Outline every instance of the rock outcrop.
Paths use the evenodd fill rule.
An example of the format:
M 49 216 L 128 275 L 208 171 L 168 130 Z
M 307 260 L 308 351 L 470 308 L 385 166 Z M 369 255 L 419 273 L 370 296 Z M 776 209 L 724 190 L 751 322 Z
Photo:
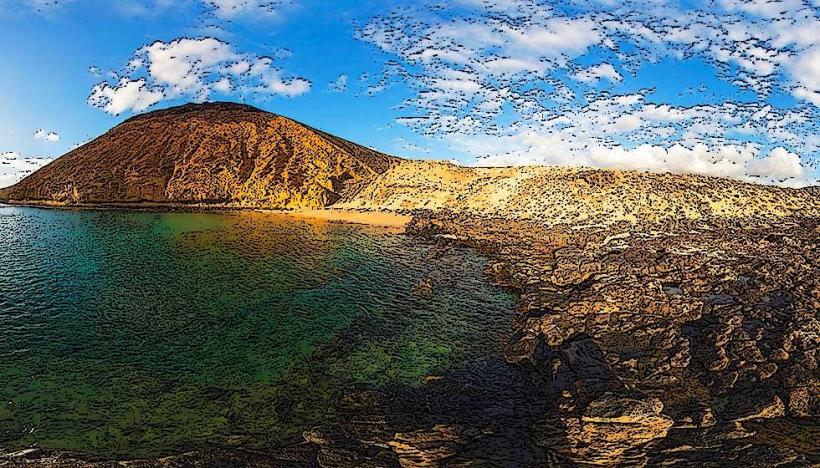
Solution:
M 491 257 L 490 276 L 520 292 L 519 319 L 505 357 L 555 395 L 554 413 L 562 416 L 562 429 L 538 440 L 542 448 L 560 447 L 560 453 L 575 462 L 608 465 L 633 465 L 679 463 L 726 465 L 772 466 L 784 463 L 808 464 L 820 462 L 816 451 L 809 448 L 817 433 L 816 419 L 820 414 L 820 368 L 817 363 L 820 346 L 820 271 L 816 254 L 820 231 L 817 217 L 784 218 L 777 222 L 754 220 L 679 220 L 660 223 L 618 223 L 608 226 L 577 226 L 483 218 L 441 213 L 417 217 L 409 229 L 419 234 L 468 243 Z M 529 433 L 541 433 L 536 422 Z
M 457 166 L 442 162 L 402 160 L 360 191 L 343 198 L 334 206 L 342 208 L 365 209 L 448 211 L 477 217 L 526 220 L 543 225 L 571 224 L 577 226 L 609 225 L 621 222 L 635 223 L 690 219 L 741 219 L 748 218 L 776 220 L 785 216 L 820 216 L 816 188 L 788 189 L 706 176 L 630 171 L 614 171 L 580 168 L 535 166 L 498 168 Z

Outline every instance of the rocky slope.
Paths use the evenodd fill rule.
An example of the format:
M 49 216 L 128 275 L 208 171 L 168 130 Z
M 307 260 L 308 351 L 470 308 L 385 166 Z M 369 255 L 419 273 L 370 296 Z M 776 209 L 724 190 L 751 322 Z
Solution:
M 702 176 L 544 167 L 484 168 L 463 167 L 441 162 L 404 160 L 386 155 L 311 128 L 283 117 L 235 103 L 191 104 L 133 117 L 95 140 L 63 156 L 12 187 L 0 190 L 0 201 L 72 205 L 135 204 L 189 204 L 260 208 L 334 208 L 379 211 L 451 211 L 475 216 L 530 220 L 548 224 L 609 224 L 619 222 L 655 222 L 674 219 L 737 218 L 775 219 L 789 215 L 819 216 L 816 189 L 784 189 Z
M 530 220 L 543 224 L 610 224 L 620 222 L 656 222 L 676 219 L 733 218 L 738 219 L 748 217 L 775 219 L 793 214 L 819 216 L 820 207 L 813 189 L 785 189 L 718 178 L 690 175 L 644 173 L 633 171 L 608 171 L 577 168 L 539 167 L 481 168 L 461 167 L 441 162 L 419 161 L 401 161 L 362 190 L 339 201 L 335 207 L 369 209 L 452 211 L 475 216 Z
M 308 127 L 286 118 L 243 105 L 225 103 L 195 104 L 153 112 L 132 118 L 91 142 L 70 152 L 12 187 L 0 191 L 0 200 L 65 204 L 163 203 L 202 203 L 267 208 L 323 207 L 348 194 L 395 163 L 396 159 Z

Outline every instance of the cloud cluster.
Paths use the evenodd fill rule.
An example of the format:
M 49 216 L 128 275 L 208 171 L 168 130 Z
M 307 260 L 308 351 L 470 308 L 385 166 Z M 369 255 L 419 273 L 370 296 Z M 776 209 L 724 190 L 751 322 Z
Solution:
M 15 152 L 0 153 L 0 188 L 10 186 L 15 184 L 33 172 L 49 163 L 52 159 L 28 157 L 25 157 Z
M 402 107 L 409 114 L 397 120 L 425 135 L 458 141 L 462 148 L 486 162 L 522 163 L 537 162 L 691 172 L 742 178 L 796 179 L 804 176 L 807 163 L 795 154 L 811 159 L 818 153 L 817 105 L 820 94 L 820 53 L 817 44 L 820 28 L 816 7 L 802 0 L 659 2 L 652 0 L 605 1 L 503 0 L 499 2 L 459 0 L 448 5 L 433 4 L 422 14 L 418 8 L 396 9 L 386 16 L 375 18 L 358 30 L 357 36 L 395 57 L 389 73 L 417 91 Z M 619 96 L 606 90 L 645 65 L 665 58 L 684 59 L 696 57 L 713 65 L 717 77 L 759 94 L 757 104 L 734 103 L 682 107 L 648 100 L 651 90 Z M 787 109 L 765 104 L 775 89 L 792 95 L 803 104 Z
M 156 41 L 137 50 L 124 69 L 114 73 L 114 82 L 105 81 L 94 86 L 88 99 L 89 104 L 115 115 L 128 111 L 142 111 L 163 100 L 184 98 L 200 102 L 206 101 L 215 93 L 224 95 L 235 94 L 274 95 L 286 97 L 294 97 L 309 92 L 312 83 L 304 78 L 289 77 L 276 65 L 273 57 L 237 52 L 231 44 L 215 38 L 205 37 L 201 38 L 181 38 L 168 42 Z
M 578 71 L 571 76 L 578 81 L 589 84 L 594 84 L 604 79 L 614 82 L 618 82 L 622 80 L 621 74 L 609 63 L 602 63 Z
M 548 164 L 697 174 L 733 178 L 741 180 L 798 185 L 808 185 L 807 171 L 800 157 L 780 145 L 803 147 L 812 154 L 819 150 L 820 140 L 813 132 L 817 124 L 810 111 L 779 111 L 763 104 L 741 104 L 701 105 L 688 107 L 653 104 L 647 101 L 648 90 L 641 93 L 600 97 L 581 107 L 566 110 L 558 117 L 545 116 L 537 129 L 522 124 L 505 135 L 485 136 L 456 135 L 450 136 L 467 152 L 479 156 L 478 165 Z M 749 141 L 747 135 L 770 135 L 766 145 L 758 141 Z
M 335 92 L 343 92 L 347 90 L 348 82 L 348 75 L 344 74 L 340 74 L 337 78 L 328 85 L 328 90 Z
M 292 4 L 292 0 L 200 0 L 207 6 L 213 9 L 215 14 L 220 17 L 229 18 L 252 15 L 257 16 L 276 16 L 283 8 Z
M 59 134 L 53 131 L 47 131 L 43 129 L 38 129 L 33 135 L 34 139 L 43 141 L 48 142 L 56 142 L 60 140 Z

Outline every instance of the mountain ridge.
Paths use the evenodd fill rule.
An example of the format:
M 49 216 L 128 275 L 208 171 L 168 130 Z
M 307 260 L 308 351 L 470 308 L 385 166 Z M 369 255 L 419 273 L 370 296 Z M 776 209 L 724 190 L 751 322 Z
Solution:
M 64 155 L 10 188 L 0 189 L 0 200 L 16 203 L 60 205 L 188 205 L 266 209 L 307 209 L 328 208 L 404 212 L 423 210 L 460 212 L 483 217 L 539 220 L 548 225 L 656 221 L 680 218 L 761 218 L 793 216 L 820 216 L 817 188 L 789 189 L 705 176 L 578 168 L 535 166 L 486 168 L 458 166 L 440 161 L 407 160 L 391 156 L 284 117 L 243 104 L 221 102 L 178 106 L 131 117 L 91 142 Z

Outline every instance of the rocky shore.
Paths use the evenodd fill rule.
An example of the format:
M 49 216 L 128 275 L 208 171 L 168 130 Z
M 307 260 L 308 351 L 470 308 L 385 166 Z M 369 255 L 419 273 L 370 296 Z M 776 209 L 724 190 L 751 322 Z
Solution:
M 516 288 L 521 295 L 516 333 L 508 346 L 506 360 L 539 381 L 554 396 L 554 410 L 563 423 L 563 433 L 556 437 L 538 437 L 538 427 L 531 428 L 534 444 L 548 451 L 558 447 L 558 454 L 575 463 L 649 465 L 681 463 L 745 466 L 808 465 L 820 462 L 817 448 L 820 383 L 817 362 L 820 339 L 820 284 L 817 259 L 819 226 L 816 218 L 784 219 L 776 223 L 733 220 L 686 220 L 656 224 L 618 224 L 606 227 L 545 226 L 536 222 L 515 222 L 441 214 L 417 218 L 410 228 L 413 232 L 455 239 L 473 246 L 493 258 L 490 274 L 499 282 Z

